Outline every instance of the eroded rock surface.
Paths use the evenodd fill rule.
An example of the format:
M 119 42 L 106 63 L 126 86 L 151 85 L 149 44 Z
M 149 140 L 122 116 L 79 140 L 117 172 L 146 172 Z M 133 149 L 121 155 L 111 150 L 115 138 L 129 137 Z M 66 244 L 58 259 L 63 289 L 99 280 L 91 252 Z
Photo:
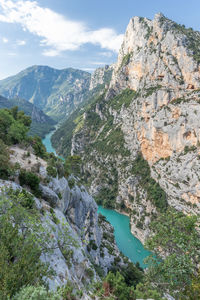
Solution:
M 199 121 L 200 109 L 200 46 L 200 33 L 184 27 L 166 18 L 161 14 L 157 14 L 153 20 L 136 17 L 130 20 L 114 69 L 109 87 L 104 98 L 99 98 L 89 109 L 84 112 L 84 121 L 80 129 L 74 132 L 72 139 L 71 154 L 79 154 L 83 158 L 85 177 L 90 186 L 90 193 L 102 201 L 106 198 L 112 207 L 127 211 L 131 218 L 131 230 L 143 243 L 149 234 L 149 225 L 152 219 L 160 209 L 159 204 L 149 196 L 148 186 L 144 184 L 138 170 L 144 167 L 142 162 L 136 160 L 139 154 L 147 161 L 150 169 L 146 165 L 146 173 L 150 172 L 149 177 L 152 191 L 156 187 L 155 195 L 161 193 L 160 187 L 164 191 L 167 203 L 176 209 L 188 214 L 197 214 L 200 210 L 199 160 L 200 148 L 200 125 Z

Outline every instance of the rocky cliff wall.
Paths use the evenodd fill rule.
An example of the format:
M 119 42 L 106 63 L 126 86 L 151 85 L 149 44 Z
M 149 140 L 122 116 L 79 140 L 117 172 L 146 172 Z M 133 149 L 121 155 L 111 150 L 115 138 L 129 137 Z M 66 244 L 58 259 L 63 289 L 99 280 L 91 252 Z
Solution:
M 22 157 L 24 162 L 20 165 L 23 170 L 34 172 L 40 179 L 40 183 L 39 187 L 40 193 L 40 198 L 34 197 L 36 207 L 40 217 L 41 224 L 45 230 L 46 235 L 50 234 L 50 243 L 46 246 L 51 250 L 43 253 L 40 259 L 49 264 L 54 273 L 51 277 L 47 279 L 50 289 L 54 290 L 58 287 L 65 285 L 68 281 L 72 282 L 75 289 L 84 291 L 81 299 L 90 299 L 90 293 L 87 286 L 94 281 L 100 280 L 100 275 L 106 275 L 108 271 L 117 260 L 117 264 L 124 265 L 124 259 L 120 253 L 114 241 L 113 228 L 102 216 L 98 216 L 97 211 L 97 205 L 93 198 L 88 193 L 85 187 L 79 183 L 78 178 L 71 177 L 68 180 L 64 177 L 58 178 L 49 176 L 47 170 L 47 163 L 42 159 L 35 156 L 31 149 L 28 149 L 31 153 L 26 160 L 27 149 L 15 147 L 10 148 L 11 154 L 10 160 L 11 164 L 16 165 L 16 159 L 19 164 L 19 157 Z M 13 176 L 12 181 L 0 180 L 0 193 L 6 194 L 8 189 L 23 190 L 19 183 L 19 170 L 16 169 L 16 172 Z M 28 186 L 23 186 L 30 194 L 32 192 Z
M 162 14 L 157 14 L 152 21 L 145 18 L 134 17 L 129 23 L 119 55 L 117 63 L 115 64 L 110 86 L 104 97 L 100 97 L 84 114 L 84 121 L 80 130 L 74 132 L 72 140 L 72 154 L 76 153 L 82 155 L 85 173 L 85 178 L 90 186 L 90 191 L 101 202 L 107 199 L 107 205 L 127 211 L 131 217 L 131 224 L 132 232 L 137 235 L 140 240 L 144 242 L 149 233 L 149 224 L 159 211 L 163 210 L 167 204 L 187 214 L 197 214 L 200 210 L 200 191 L 198 169 L 199 169 L 200 131 L 198 118 L 200 111 L 200 34 L 165 18 Z

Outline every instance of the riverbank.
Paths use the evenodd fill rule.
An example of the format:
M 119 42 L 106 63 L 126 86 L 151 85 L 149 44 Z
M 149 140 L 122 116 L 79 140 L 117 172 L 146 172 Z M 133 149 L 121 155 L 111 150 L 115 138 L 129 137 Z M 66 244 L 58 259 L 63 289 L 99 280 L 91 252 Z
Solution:
M 117 245 L 120 251 L 126 256 L 133 262 L 135 263 L 139 262 L 140 266 L 144 268 L 148 266 L 142 261 L 151 254 L 148 250 L 146 250 L 141 242 L 131 233 L 130 228 L 130 219 L 129 217 L 117 212 L 114 210 L 106 209 L 99 205 L 98 209 L 98 213 L 100 213 L 105 216 L 107 220 L 113 226 L 114 230 L 114 234 Z
M 140 262 L 139 263 L 142 268 L 148 267 L 146 266 L 143 261 L 145 258 L 151 254 L 148 250 L 146 250 L 140 240 L 135 237 L 131 232 L 130 227 L 130 219 L 129 215 L 125 212 L 117 211 L 104 208 L 102 206 L 98 206 L 98 212 L 105 216 L 108 222 L 110 222 L 114 229 L 114 234 L 117 245 L 120 251 L 126 256 L 134 263 Z M 51 141 L 51 137 L 55 130 L 44 136 L 46 137 L 42 140 L 48 152 L 52 152 L 57 155 L 55 150 L 52 146 Z

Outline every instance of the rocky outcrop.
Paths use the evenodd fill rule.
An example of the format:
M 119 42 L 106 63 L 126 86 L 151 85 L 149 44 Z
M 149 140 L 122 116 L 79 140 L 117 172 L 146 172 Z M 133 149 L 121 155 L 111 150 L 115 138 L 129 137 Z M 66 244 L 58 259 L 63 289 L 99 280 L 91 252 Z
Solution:
M 199 58 L 193 55 L 199 48 L 200 33 L 192 31 L 192 29 L 187 29 L 183 26 L 179 25 L 165 17 L 160 13 L 155 15 L 155 19 L 151 20 L 146 18 L 136 17 L 132 18 L 129 23 L 125 34 L 124 39 L 114 70 L 110 86 L 110 89 L 115 90 L 116 93 L 125 88 L 130 88 L 134 90 L 142 89 L 157 83 L 162 86 L 172 89 L 173 96 L 168 97 L 172 99 L 172 97 L 178 98 L 182 90 L 191 90 L 200 88 L 199 78 L 200 80 Z
M 53 178 L 47 175 L 46 165 L 42 159 L 39 166 L 41 167 L 34 171 L 40 178 L 41 182 L 39 187 L 40 193 L 40 198 L 34 197 L 36 207 L 39 213 L 42 226 L 47 234 L 51 237 L 50 242 L 47 246 L 51 251 L 42 253 L 41 260 L 49 264 L 50 268 L 54 271 L 54 275 L 47 279 L 50 289 L 55 290 L 70 281 L 72 282 L 75 289 L 84 291 L 81 299 L 91 299 L 87 287 L 93 281 L 100 280 L 99 273 L 106 274 L 111 267 L 116 257 L 118 257 L 118 264 L 125 265 L 123 259 L 115 243 L 112 226 L 107 223 L 105 219 L 97 214 L 97 205 L 92 197 L 88 193 L 85 187 L 79 184 L 79 179 L 72 176 L 68 181 L 65 177 L 59 178 Z M 8 189 L 19 190 L 23 189 L 18 183 L 18 170 L 12 181 L 0 180 L 0 193 Z M 24 164 L 23 168 L 29 171 L 28 165 Z M 33 162 L 34 155 L 30 154 Z M 30 191 L 27 186 L 22 186 Z M 14 163 L 12 159 L 10 163 Z
M 104 68 L 99 68 L 94 71 L 91 77 L 91 79 L 89 89 L 90 91 L 93 90 L 98 87 L 104 85 L 108 85 L 111 79 L 113 70 L 113 65 L 108 66 L 107 64 Z
M 198 169 L 199 165 L 200 141 L 200 131 L 198 117 L 200 110 L 200 33 L 184 27 L 166 18 L 161 14 L 157 14 L 153 20 L 136 17 L 130 20 L 118 58 L 108 90 L 104 98 L 100 97 L 85 113 L 84 124 L 80 129 L 72 134 L 72 154 L 78 154 L 82 156 L 84 164 L 85 178 L 90 186 L 90 192 L 101 201 L 107 200 L 107 204 L 118 209 L 124 210 L 131 216 L 131 230 L 143 243 L 149 234 L 149 225 L 152 219 L 168 204 L 181 211 L 188 214 L 198 214 L 200 210 L 200 197 Z

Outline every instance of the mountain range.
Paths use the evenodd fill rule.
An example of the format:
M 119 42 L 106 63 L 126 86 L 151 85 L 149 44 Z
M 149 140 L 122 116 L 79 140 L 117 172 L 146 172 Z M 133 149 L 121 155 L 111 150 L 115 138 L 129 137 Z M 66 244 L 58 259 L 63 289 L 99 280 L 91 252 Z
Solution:
M 72 113 L 78 106 L 80 104 L 85 101 L 98 91 L 99 87 L 109 80 L 111 76 L 112 70 L 110 67 L 105 67 L 102 75 L 102 71 L 95 72 L 96 75 L 92 75 L 87 72 L 70 68 L 59 70 L 45 66 L 32 66 L 15 75 L 0 81 L 0 95 L 10 99 L 16 98 L 24 99 L 31 103 L 58 122 L 60 122 Z
M 22 220 L 14 233 L 17 237 L 26 228 L 30 243 L 36 242 L 40 245 L 36 261 L 48 262 L 54 272 L 46 278 L 51 290 L 64 286 L 64 292 L 57 299 L 88 299 L 183 299 L 194 300 L 199 299 L 200 275 L 199 271 L 200 251 L 199 225 L 200 205 L 200 125 L 199 121 L 200 109 L 200 33 L 170 20 L 159 12 L 152 20 L 141 17 L 135 17 L 130 20 L 119 53 L 117 62 L 112 65 L 97 69 L 92 75 L 83 71 L 71 69 L 58 70 L 43 66 L 34 66 L 0 82 L 0 107 L 9 107 L 17 105 L 32 117 L 33 125 L 47 124 L 54 125 L 53 121 L 43 114 L 46 113 L 61 125 L 52 136 L 52 143 L 59 154 L 66 158 L 65 162 L 53 153 L 46 153 L 45 148 L 38 138 L 29 138 L 31 145 L 18 146 L 18 142 L 26 138 L 26 121 L 6 110 L 1 112 L 2 119 L 0 147 L 2 151 L 0 169 L 0 191 L 3 195 L 1 209 L 8 211 L 9 223 L 3 212 L 0 216 L 6 230 L 0 231 L 7 242 L 7 233 L 13 235 L 13 216 L 18 220 Z M 130 216 L 130 228 L 133 235 L 155 253 L 150 258 L 145 273 L 138 265 L 134 265 L 118 251 L 114 239 L 113 230 L 104 217 L 97 213 L 97 204 Z M 8 254 L 11 248 L 9 239 L 7 253 L 2 246 L 5 259 L 2 264 L 7 267 Z M 11 266 L 16 262 L 22 262 L 12 255 L 9 261 Z M 26 247 L 26 235 L 20 241 L 21 245 Z M 8 116 L 10 119 L 9 130 L 5 130 Z M 25 250 L 25 262 L 31 261 Z M 27 216 L 27 226 L 24 226 L 23 216 Z M 17 294 L 22 286 L 23 293 L 24 283 L 20 282 Z M 11 192 L 3 192 L 5 185 Z M 11 293 L 6 285 L 6 295 Z M 43 251 L 50 246 L 50 252 Z M 35 195 L 34 199 L 27 191 Z M 18 205 L 13 205 L 13 201 L 17 201 Z M 42 235 L 38 234 L 41 226 Z M 32 245 L 28 250 L 35 250 Z M 17 140 L 14 133 L 18 133 Z

